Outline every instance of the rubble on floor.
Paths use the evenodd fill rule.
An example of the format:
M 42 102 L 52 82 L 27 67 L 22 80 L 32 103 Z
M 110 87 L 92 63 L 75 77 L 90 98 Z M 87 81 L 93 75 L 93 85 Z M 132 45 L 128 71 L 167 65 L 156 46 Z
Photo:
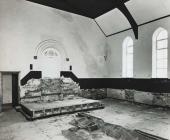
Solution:
M 165 140 L 165 139 L 152 135 L 145 133 L 141 131 L 127 129 L 121 126 L 108 123 L 105 122 L 101 119 L 90 115 L 85 113 L 78 113 L 78 118 L 71 121 L 70 124 L 74 126 L 75 127 L 70 128 L 67 130 L 63 130 L 62 133 L 68 140 L 111 140 L 109 139 L 116 140 Z
M 170 125 L 170 110 L 165 110 L 161 108 L 150 107 L 143 105 L 135 105 L 128 102 L 124 101 L 110 99 L 106 99 L 101 101 L 106 105 L 105 109 L 92 111 L 88 112 L 88 114 L 101 118 L 106 122 L 111 124 L 115 124 L 123 126 L 125 128 L 132 129 L 132 130 L 136 129 L 155 135 L 166 138 L 166 139 L 170 139 L 170 135 L 169 131 Z M 61 132 L 62 130 L 66 130 L 75 126 L 68 124 L 73 120 L 82 119 L 76 117 L 75 114 L 64 115 L 51 117 L 44 119 L 40 119 L 32 122 L 24 120 L 26 119 L 20 113 L 13 110 L 9 110 L 0 114 L 0 140 L 40 140 L 38 139 L 45 140 L 68 140 L 69 138 L 64 137 Z M 117 140 L 108 136 L 102 132 L 98 130 L 93 131 L 89 132 L 85 130 L 86 132 L 90 133 L 92 139 L 99 140 Z M 78 134 L 83 133 L 81 130 Z M 147 138 L 143 140 L 148 140 Z M 155 139 L 158 140 L 160 139 Z

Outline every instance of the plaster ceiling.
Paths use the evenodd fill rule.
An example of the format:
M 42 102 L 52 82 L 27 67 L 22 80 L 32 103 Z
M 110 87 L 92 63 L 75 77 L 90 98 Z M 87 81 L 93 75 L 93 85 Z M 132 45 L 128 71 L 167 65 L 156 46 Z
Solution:
M 128 9 L 133 17 L 137 23 L 139 25 L 143 23 L 151 21 L 164 16 L 170 15 L 170 0 L 130 0 L 125 4 Z M 101 17 L 96 18 L 96 20 L 106 35 L 109 35 L 126 29 L 131 27 L 130 25 L 123 14 L 117 9 L 114 9 L 100 16 Z
M 138 29 L 137 25 L 165 16 L 170 15 L 170 0 L 27 0 L 33 2 L 52 7 L 58 9 L 77 14 L 91 18 L 96 20 L 96 21 L 105 34 L 107 36 L 121 31 L 132 27 L 134 31 L 136 39 L 137 37 L 138 39 Z

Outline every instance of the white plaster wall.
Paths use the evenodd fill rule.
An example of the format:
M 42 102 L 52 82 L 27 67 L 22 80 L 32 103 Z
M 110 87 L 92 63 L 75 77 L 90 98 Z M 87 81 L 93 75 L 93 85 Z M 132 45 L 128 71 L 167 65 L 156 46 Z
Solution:
M 94 21 L 91 19 L 77 15 L 58 10 L 33 3 L 23 0 L 0 0 L 0 71 L 21 71 L 21 78 L 29 72 L 29 64 L 34 63 L 33 57 L 37 46 L 39 43 L 45 40 L 52 39 L 57 40 L 59 45 L 65 50 L 67 54 L 70 59 L 69 65 L 72 65 L 74 73 L 79 77 L 98 77 L 102 78 L 107 76 L 106 64 L 104 60 L 105 50 L 107 45 L 105 37 L 96 25 Z M 68 70 L 68 67 L 63 70 Z
M 134 78 L 151 78 L 152 76 L 152 36 L 154 32 L 158 27 L 162 27 L 166 29 L 169 33 L 169 36 L 168 41 L 170 45 L 170 20 L 170 18 L 166 18 L 158 21 L 153 22 L 149 24 L 142 26 L 139 27 L 139 39 L 137 40 L 135 40 L 134 35 L 132 30 L 127 31 L 107 38 L 108 43 L 110 52 L 109 54 L 108 61 L 108 66 L 110 78 L 121 78 L 122 76 L 122 45 L 123 41 L 127 36 L 131 36 L 133 38 L 134 42 Z M 170 46 L 169 44 L 168 46 L 169 48 L 168 56 L 169 56 L 168 60 L 169 58 L 169 73 L 168 75 L 170 79 Z

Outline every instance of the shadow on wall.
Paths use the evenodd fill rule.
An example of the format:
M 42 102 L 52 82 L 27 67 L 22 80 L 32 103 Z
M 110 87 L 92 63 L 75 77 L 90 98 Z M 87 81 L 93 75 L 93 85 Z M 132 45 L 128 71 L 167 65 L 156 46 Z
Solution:
M 63 20 L 64 19 L 68 22 L 73 22 L 74 20 L 72 16 L 68 11 L 66 15 L 65 12 L 58 10 L 56 12 L 56 9 L 53 9 L 53 12 L 60 16 L 60 18 L 61 16 Z
M 89 77 L 94 77 L 98 76 L 105 77 L 107 74 L 107 72 L 105 60 L 104 56 L 105 56 L 104 51 L 103 54 L 98 54 L 98 56 L 96 56 L 92 55 L 96 53 L 92 53 L 88 46 L 86 42 L 81 36 L 78 32 L 72 32 L 72 34 L 74 38 L 77 42 L 78 45 L 77 45 L 81 51 L 82 55 L 84 59 L 84 61 L 86 65 L 86 70 L 88 73 Z

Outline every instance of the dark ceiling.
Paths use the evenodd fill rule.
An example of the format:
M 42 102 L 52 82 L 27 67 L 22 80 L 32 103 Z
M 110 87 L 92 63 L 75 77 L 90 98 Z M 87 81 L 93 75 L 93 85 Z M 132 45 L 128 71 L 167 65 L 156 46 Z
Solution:
M 96 18 L 117 7 L 120 3 L 124 3 L 130 0 L 27 0 L 29 1 L 37 3 L 48 6 L 62 10 L 77 14 L 91 18 Z

